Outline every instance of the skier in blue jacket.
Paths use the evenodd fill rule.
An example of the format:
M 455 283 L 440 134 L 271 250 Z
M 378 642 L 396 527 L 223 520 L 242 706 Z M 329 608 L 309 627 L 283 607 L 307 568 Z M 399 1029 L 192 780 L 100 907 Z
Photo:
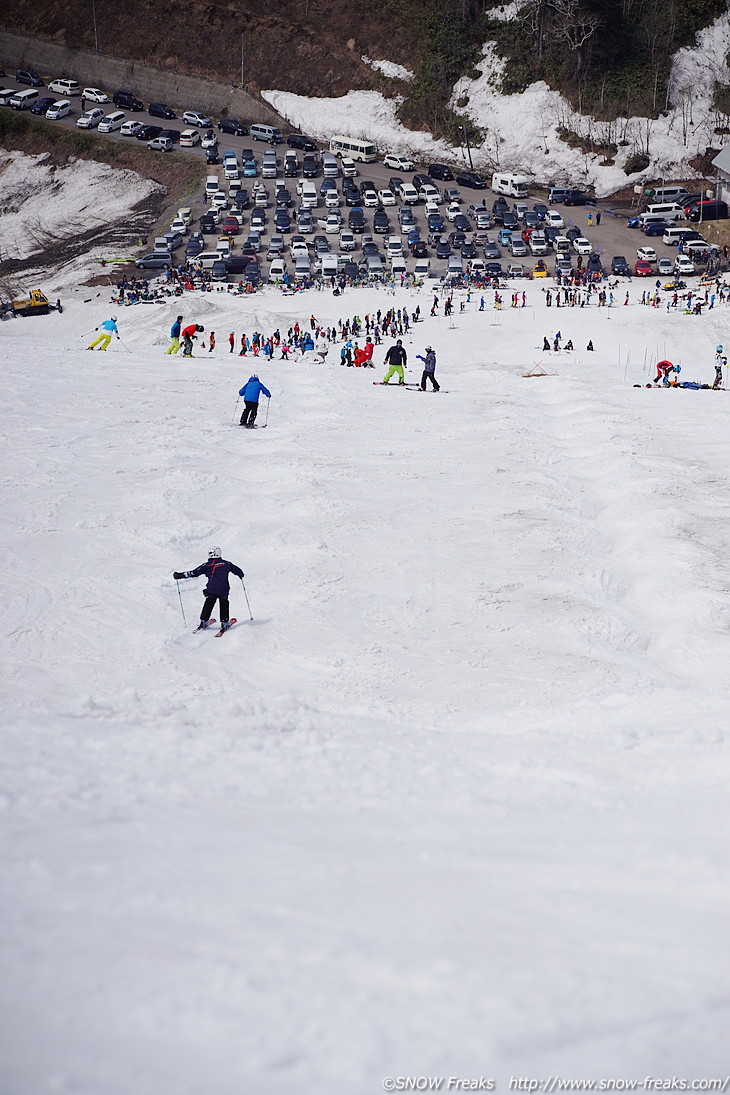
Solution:
M 215 602 L 219 600 L 221 631 L 226 630 L 229 626 L 229 574 L 232 573 L 242 579 L 245 575 L 238 566 L 221 558 L 221 548 L 215 546 L 210 549 L 207 562 L 193 570 L 173 573 L 173 579 L 178 580 L 206 575 L 207 581 L 204 593 L 205 598 L 200 618 L 200 629 L 205 629 L 208 625 Z
M 239 396 L 243 396 L 245 406 L 240 421 L 240 425 L 249 428 L 254 428 L 255 420 L 257 415 L 259 398 L 262 392 L 267 398 L 271 399 L 271 393 L 261 382 L 256 374 L 253 374 L 239 392 Z

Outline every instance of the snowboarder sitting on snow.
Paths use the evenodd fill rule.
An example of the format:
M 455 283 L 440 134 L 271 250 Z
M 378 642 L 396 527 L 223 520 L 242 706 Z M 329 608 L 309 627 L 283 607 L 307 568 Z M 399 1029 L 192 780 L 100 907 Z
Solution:
M 594 351 L 594 347 L 591 339 L 589 341 L 586 347 L 587 351 Z
M 111 340 L 112 333 L 116 335 L 117 339 L 120 338 L 116 324 L 116 317 L 112 316 L 110 319 L 105 321 L 100 325 L 103 333 L 93 342 L 86 349 L 91 350 L 98 346 L 100 350 L 106 350 Z M 98 331 L 99 327 L 94 329 Z
M 259 398 L 262 391 L 270 400 L 271 396 L 270 391 L 263 385 L 256 374 L 253 374 L 239 392 L 239 396 L 244 397 L 245 408 L 240 420 L 240 425 L 249 428 L 254 428 L 255 420 L 257 415 Z
M 574 346 L 571 338 L 571 340 L 566 343 L 564 349 L 567 351 L 574 351 Z M 592 345 L 590 348 L 592 349 Z
M 547 336 L 544 336 L 543 343 L 543 352 L 547 352 L 551 351 L 551 346 Z
M 221 630 L 226 630 L 229 626 L 229 576 L 231 572 L 243 580 L 244 574 L 238 566 L 221 558 L 221 548 L 211 546 L 207 562 L 193 570 L 173 573 L 173 579 L 178 580 L 206 575 L 207 583 L 203 592 L 205 599 L 200 618 L 200 629 L 205 629 L 208 625 L 215 602 L 219 600 Z
M 404 369 L 407 363 L 407 354 L 402 345 L 402 340 L 398 339 L 395 346 L 392 346 L 386 353 L 384 364 L 389 365 L 389 369 L 382 381 L 384 385 L 388 384 L 391 376 L 397 374 L 399 378 L 398 383 L 405 384 Z

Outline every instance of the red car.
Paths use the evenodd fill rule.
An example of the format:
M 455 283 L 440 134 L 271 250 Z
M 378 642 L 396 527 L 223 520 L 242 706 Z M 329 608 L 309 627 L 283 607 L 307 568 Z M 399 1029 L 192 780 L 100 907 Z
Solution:
M 227 217 L 222 223 L 220 227 L 220 235 L 237 235 L 241 229 L 238 220 L 234 217 Z
M 522 230 L 521 235 L 523 242 L 529 245 L 529 240 L 532 234 L 536 230 L 535 226 L 527 226 Z
M 635 264 L 635 275 L 638 277 L 647 277 L 651 276 L 653 272 L 651 263 L 645 260 L 638 260 Z

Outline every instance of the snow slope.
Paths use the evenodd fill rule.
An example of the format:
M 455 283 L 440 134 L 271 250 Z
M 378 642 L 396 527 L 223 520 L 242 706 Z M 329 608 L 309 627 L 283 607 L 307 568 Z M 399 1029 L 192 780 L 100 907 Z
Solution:
M 580 1078 L 707 1077 L 726 1074 L 728 684 L 727 443 L 730 409 L 726 392 L 635 389 L 660 355 L 684 363 L 683 375 L 711 379 L 714 347 L 727 328 L 727 311 L 693 317 L 640 308 L 545 310 L 537 285 L 528 286 L 528 308 L 424 320 L 406 346 L 410 360 L 430 341 L 438 353 L 442 395 L 372 386 L 373 372 L 299 362 L 255 363 L 273 394 L 267 430 L 235 429 L 236 392 L 253 364 L 225 352 L 227 331 L 269 330 L 315 313 L 321 322 L 418 301 L 427 314 L 430 293 L 262 294 L 251 300 L 187 294 L 180 310 L 218 333 L 218 353 L 183 361 L 163 354 L 178 302 L 121 310 L 121 338 L 106 354 L 84 352 L 89 332 L 111 309 L 73 301 L 63 314 L 0 324 L 5 386 L 2 558 L 4 721 L 2 737 L 2 1092 L 124 1095 L 371 1094 L 387 1075 L 493 1077 L 504 1092 L 512 1076 Z M 211 542 L 244 568 L 254 621 L 234 584 L 232 609 L 242 623 L 222 639 L 193 633 L 202 583 L 181 582 L 185 625 L 171 571 L 202 563 Z M 538 348 L 558 321 L 579 352 L 541 357 Z M 554 376 L 522 378 L 539 359 Z
M 697 34 L 697 45 L 677 52 L 670 77 L 670 105 L 666 114 L 648 124 L 648 151 L 652 162 L 645 171 L 627 176 L 623 169 L 626 157 L 647 144 L 647 120 L 642 118 L 620 119 L 612 137 L 625 131 L 629 145 L 620 149 L 615 164 L 604 166 L 600 155 L 587 155 L 566 145 L 557 135 L 561 126 L 582 135 L 603 133 L 604 125 L 575 111 L 564 97 L 539 80 L 520 94 L 502 95 L 499 90 L 504 67 L 491 42 L 485 45 L 482 60 L 475 66 L 482 74 L 475 80 L 465 77 L 456 82 L 449 105 L 472 119 L 485 135 L 484 143 L 470 150 L 475 168 L 519 171 L 543 184 L 569 181 L 594 187 L 599 198 L 644 179 L 694 177 L 689 161 L 710 146 L 716 147 L 725 140 L 713 134 L 717 121 L 711 105 L 715 80 L 724 85 L 730 81 L 727 59 L 730 49 L 730 13 L 726 13 Z M 339 98 L 311 98 L 270 89 L 261 94 L 279 113 L 304 131 L 325 139 L 337 134 L 373 139 L 382 151 L 407 152 L 417 159 L 466 160 L 465 152 L 422 132 L 407 129 L 396 116 L 402 97 L 385 98 L 379 91 L 351 91 Z M 517 18 L 518 4 L 509 4 L 496 16 L 507 20 Z

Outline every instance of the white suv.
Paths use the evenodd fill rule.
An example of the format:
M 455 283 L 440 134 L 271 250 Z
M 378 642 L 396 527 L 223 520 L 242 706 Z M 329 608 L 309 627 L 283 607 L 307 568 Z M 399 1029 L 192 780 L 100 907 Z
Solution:
M 54 93 L 67 97 L 76 96 L 80 95 L 81 89 L 77 81 L 68 79 L 58 79 L 48 83 L 48 90 Z
M 397 171 L 404 171 L 409 172 L 414 170 L 414 163 L 407 157 L 394 154 L 387 154 L 383 160 L 384 166 L 389 167 Z
M 104 112 L 100 107 L 89 109 L 77 119 L 76 125 L 80 128 L 94 128 L 99 124 L 104 116 Z
M 202 113 L 194 111 L 188 111 L 183 113 L 182 117 L 182 121 L 188 125 L 197 126 L 203 128 L 210 128 L 213 124 L 212 120 Z

